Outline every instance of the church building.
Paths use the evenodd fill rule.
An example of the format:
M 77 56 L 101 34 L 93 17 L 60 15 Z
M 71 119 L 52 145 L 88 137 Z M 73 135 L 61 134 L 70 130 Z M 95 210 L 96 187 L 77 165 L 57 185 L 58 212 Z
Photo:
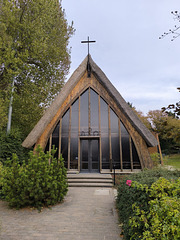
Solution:
M 63 156 L 65 166 L 69 172 L 95 172 L 104 173 L 111 172 L 114 164 L 117 172 L 136 171 L 138 169 L 151 168 L 153 164 L 149 153 L 148 148 L 152 147 L 157 145 L 157 141 L 150 131 L 146 128 L 117 90 L 112 84 L 101 69 L 97 65 L 89 54 L 74 72 L 62 89 L 59 94 L 40 120 L 24 141 L 22 145 L 27 148 L 34 146 L 35 149 L 39 144 L 45 151 L 51 151 L 53 145 L 57 148 L 56 157 Z

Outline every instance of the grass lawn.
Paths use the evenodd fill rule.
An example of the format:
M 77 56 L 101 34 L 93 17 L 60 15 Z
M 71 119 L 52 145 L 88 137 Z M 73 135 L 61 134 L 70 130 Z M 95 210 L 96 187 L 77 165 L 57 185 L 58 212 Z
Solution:
M 172 167 L 179 168 L 180 170 L 180 154 L 173 154 L 175 155 L 170 155 L 165 157 L 164 160 L 164 164 L 167 165 L 174 166 Z

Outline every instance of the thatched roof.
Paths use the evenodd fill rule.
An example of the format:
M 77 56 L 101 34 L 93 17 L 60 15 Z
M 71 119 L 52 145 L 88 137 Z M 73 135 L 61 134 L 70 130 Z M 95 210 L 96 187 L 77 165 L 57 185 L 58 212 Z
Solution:
M 37 141 L 44 131 L 46 127 L 53 118 L 62 104 L 75 86 L 81 78 L 87 69 L 88 55 L 84 60 L 74 72 L 62 89 L 61 91 L 49 108 L 48 108 L 43 116 L 39 121 L 34 128 L 23 142 L 22 146 L 28 148 L 32 147 Z M 115 87 L 112 84 L 101 69 L 100 69 L 92 59 L 89 54 L 89 62 L 91 67 L 91 71 L 113 99 L 121 110 L 123 112 L 130 122 L 143 138 L 146 142 L 149 147 L 156 146 L 157 142 L 155 138 L 152 134 L 144 125 L 133 111 L 122 97 Z

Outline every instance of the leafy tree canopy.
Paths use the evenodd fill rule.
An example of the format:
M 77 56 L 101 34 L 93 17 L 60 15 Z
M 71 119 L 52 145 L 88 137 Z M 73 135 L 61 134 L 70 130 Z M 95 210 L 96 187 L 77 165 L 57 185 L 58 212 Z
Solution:
M 40 117 L 44 108 L 49 104 L 60 90 L 64 82 L 65 76 L 68 73 L 70 64 L 70 51 L 68 48 L 68 42 L 74 31 L 72 25 L 70 27 L 65 18 L 65 14 L 61 6 L 61 2 L 57 0 L 0 0 L 0 102 L 6 110 L 4 110 L 2 115 L 5 122 L 4 112 L 7 113 L 8 103 L 11 91 L 12 79 L 15 79 L 15 89 L 13 107 L 13 111 L 18 113 L 14 114 L 12 124 L 18 126 L 20 118 L 27 126 L 30 122 L 33 126 Z
M 155 110 L 153 111 L 149 111 L 147 116 L 152 126 L 153 130 L 159 134 L 160 141 L 162 149 L 162 150 L 166 150 L 169 152 L 178 152 L 180 148 L 180 120 L 171 116 L 170 116 L 166 113 L 159 110 Z

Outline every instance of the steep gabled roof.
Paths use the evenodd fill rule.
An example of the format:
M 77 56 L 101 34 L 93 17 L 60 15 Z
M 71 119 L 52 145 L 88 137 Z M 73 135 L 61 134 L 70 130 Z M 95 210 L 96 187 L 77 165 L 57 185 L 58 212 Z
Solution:
M 88 55 L 84 60 L 74 72 L 55 99 L 51 105 L 46 111 L 42 118 L 39 121 L 34 128 L 23 142 L 22 146 L 28 148 L 32 147 L 37 141 L 44 131 L 46 127 L 53 118 L 62 104 L 81 78 L 87 69 Z M 97 65 L 92 59 L 89 54 L 89 63 L 91 68 L 91 72 L 94 74 L 97 79 L 106 90 L 116 103 L 117 105 L 125 115 L 134 127 L 144 139 L 149 147 L 155 146 L 157 145 L 157 141 L 150 131 L 144 125 L 133 111 L 122 97 L 115 87 L 112 84 L 101 69 Z

